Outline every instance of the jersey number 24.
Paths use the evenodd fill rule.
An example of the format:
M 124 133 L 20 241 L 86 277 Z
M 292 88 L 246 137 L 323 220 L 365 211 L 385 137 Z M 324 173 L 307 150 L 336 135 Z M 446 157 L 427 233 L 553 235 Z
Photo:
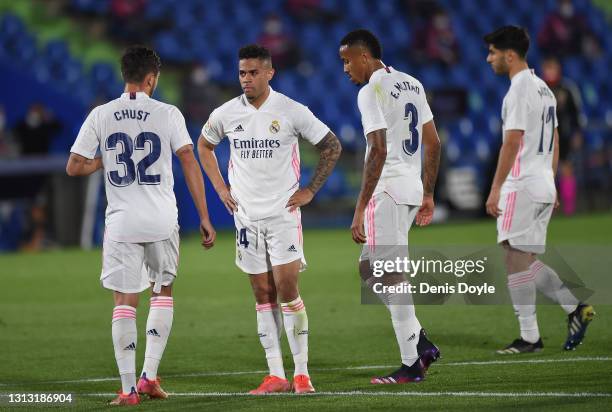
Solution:
M 159 136 L 154 133 L 148 132 L 143 132 L 137 135 L 133 143 L 131 136 L 120 132 L 111 134 L 106 140 L 105 147 L 106 151 L 114 150 L 118 150 L 118 144 L 121 144 L 121 151 L 116 154 L 116 164 L 124 166 L 124 172 L 122 177 L 117 170 L 109 171 L 107 175 L 110 182 L 113 186 L 123 187 L 132 184 L 138 177 L 138 184 L 145 185 L 156 185 L 160 184 L 160 174 L 147 174 L 145 171 L 159 159 L 161 151 L 161 142 Z M 132 158 L 134 150 L 145 150 L 147 142 L 150 146 L 150 153 L 135 164 Z
M 410 139 L 405 139 L 402 144 L 404 152 L 410 156 L 411 156 L 418 150 L 419 144 L 419 134 L 417 129 L 418 121 L 418 113 L 415 105 L 411 103 L 407 103 L 405 106 L 404 120 L 409 120 L 409 125 Z

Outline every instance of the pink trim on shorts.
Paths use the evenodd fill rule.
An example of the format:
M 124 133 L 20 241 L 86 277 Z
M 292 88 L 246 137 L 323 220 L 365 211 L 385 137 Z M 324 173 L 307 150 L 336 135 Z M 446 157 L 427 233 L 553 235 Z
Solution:
M 375 234 L 376 236 L 374 219 L 375 213 L 375 199 L 373 195 L 369 203 L 366 211 L 368 219 L 368 226 L 367 241 L 371 252 L 375 252 L 376 245 Z
M 517 192 L 513 192 L 508 194 L 507 193 L 505 209 L 502 226 L 502 230 L 506 232 L 510 230 L 513 218 L 513 215 L 515 207 L 516 196 Z

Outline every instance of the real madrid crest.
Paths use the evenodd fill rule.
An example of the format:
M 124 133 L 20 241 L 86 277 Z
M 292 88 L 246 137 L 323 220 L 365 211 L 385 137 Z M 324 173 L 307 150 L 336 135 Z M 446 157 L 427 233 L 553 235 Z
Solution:
M 269 128 L 270 132 L 273 133 L 278 133 L 280 130 L 280 125 L 278 121 L 277 120 L 273 120 Z

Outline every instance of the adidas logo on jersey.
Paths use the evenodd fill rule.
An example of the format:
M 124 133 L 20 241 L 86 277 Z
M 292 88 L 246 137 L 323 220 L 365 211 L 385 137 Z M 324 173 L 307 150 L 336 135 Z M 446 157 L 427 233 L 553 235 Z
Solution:
M 146 334 L 147 335 L 158 337 L 161 337 L 159 333 L 158 333 L 156 329 L 151 329 L 147 331 Z
M 289 252 L 296 252 L 297 254 L 297 250 L 294 245 L 292 245 L 286 250 Z
M 244 131 L 244 130 L 241 124 L 240 124 L 232 131 L 236 132 L 240 132 Z
M 130 350 L 134 351 L 136 350 L 136 346 L 134 342 L 132 342 L 132 343 L 125 347 L 124 350 Z

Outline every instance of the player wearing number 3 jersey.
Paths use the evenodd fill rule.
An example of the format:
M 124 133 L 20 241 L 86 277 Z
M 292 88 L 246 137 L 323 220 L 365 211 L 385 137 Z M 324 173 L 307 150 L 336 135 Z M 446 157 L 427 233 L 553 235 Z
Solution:
M 193 153 L 192 141 L 187 132 L 183 116 L 177 108 L 150 98 L 158 82 L 161 63 L 155 51 L 142 47 L 132 47 L 123 55 L 121 63 L 122 74 L 126 83 L 125 92 L 117 99 L 93 109 L 85 121 L 72 148 L 66 171 L 71 176 L 90 175 L 99 169 L 103 169 L 107 201 L 101 282 L 104 287 L 113 290 L 115 305 L 112 321 L 112 333 L 116 359 L 122 383 L 122 391 L 112 404 L 133 404 L 139 402 L 138 392 L 147 394 L 151 397 L 166 398 L 167 394 L 160 387 L 157 371 L 171 328 L 173 317 L 172 284 L 177 274 L 179 241 L 176 202 L 173 190 L 172 153 L 176 154 L 180 161 L 187 183 L 201 220 L 202 244 L 205 248 L 213 247 L 215 232 L 209 220 L 204 191 L 203 176 Z M 138 294 L 147 288 L 153 286 L 150 309 L 146 329 L 146 346 L 144 366 L 138 385 L 135 376 L 135 358 L 137 338 L 136 323 L 136 308 L 138 304 Z M 99 149 L 101 156 L 95 157 Z
M 503 142 L 494 179 L 486 205 L 487 212 L 497 219 L 498 242 L 504 247 L 509 291 L 520 326 L 520 337 L 498 352 L 500 354 L 516 354 L 540 351 L 543 347 L 536 316 L 536 289 L 561 305 L 568 315 L 568 335 L 564 346 L 565 350 L 573 350 L 582 342 L 587 327 L 594 315 L 593 307 L 580 303 L 563 283 L 555 271 L 537 258 L 545 249 L 547 227 L 556 201 L 555 178 L 559 154 L 556 109 L 556 100 L 548 86 L 530 70 L 525 59 L 529 44 L 529 37 L 525 29 L 514 26 L 505 26 L 485 36 L 489 51 L 487 60 L 496 74 L 509 76 L 511 84 L 502 104 Z
M 430 224 L 433 214 L 433 193 L 439 164 L 440 144 L 423 86 L 417 79 L 383 64 L 381 60 L 382 49 L 377 38 L 367 30 L 357 30 L 348 34 L 341 40 L 339 53 L 346 73 L 352 82 L 363 86 L 358 94 L 358 104 L 367 145 L 363 179 L 351 229 L 353 241 L 364 244 L 359 265 L 361 277 L 368 287 L 379 291 L 381 286 L 400 286 L 391 290 L 406 290 L 404 273 L 389 272 L 380 277 L 373 277 L 372 267 L 376 261 L 392 261 L 408 258 L 408 233 L 413 221 L 420 225 Z M 411 295 L 407 293 L 383 293 L 376 293 L 389 309 L 402 360 L 401 368 L 387 376 L 372 378 L 372 384 L 391 384 L 421 381 L 428 366 L 439 357 L 439 351 L 427 338 L 416 316 Z M 424 144 L 425 172 L 421 181 L 421 149 Z

